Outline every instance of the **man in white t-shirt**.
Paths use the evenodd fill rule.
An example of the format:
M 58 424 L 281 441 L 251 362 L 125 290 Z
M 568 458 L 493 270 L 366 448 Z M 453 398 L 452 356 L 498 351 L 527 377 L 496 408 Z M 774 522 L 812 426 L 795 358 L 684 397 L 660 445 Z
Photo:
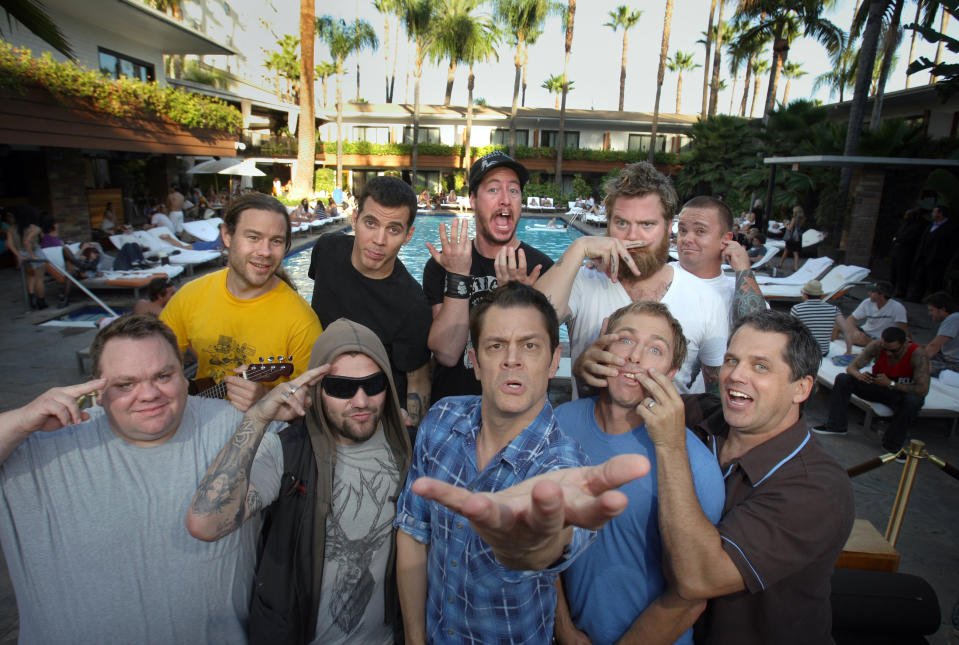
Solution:
M 663 302 L 680 322 L 689 344 L 688 356 L 674 379 L 679 390 L 687 393 L 696 376 L 695 365 L 700 364 L 706 389 L 714 391 L 728 336 L 728 309 L 715 289 L 703 289 L 700 281 L 678 265 L 668 265 L 669 228 L 678 200 L 670 180 L 645 161 L 627 166 L 604 186 L 609 223 L 607 237 L 588 236 L 575 239 L 558 262 L 537 281 L 536 287 L 548 296 L 561 319 L 565 319 L 569 327 L 574 374 L 589 386 L 604 387 L 608 376 L 617 376 L 621 360 L 605 350 L 613 338 L 604 333 L 604 319 L 617 309 L 631 302 L 643 300 Z M 586 259 L 598 261 L 598 267 L 581 266 Z
M 899 326 L 905 331 L 908 339 L 910 335 L 905 307 L 897 301 L 891 299 L 894 287 L 887 281 L 879 281 L 868 286 L 868 298 L 860 303 L 849 317 L 837 317 L 832 339 L 837 339 L 842 334 L 846 345 L 846 355 L 852 355 L 852 345 L 864 346 L 881 337 L 883 329 L 893 326 Z
M 940 324 L 935 337 L 925 348 L 926 353 L 930 360 L 931 374 L 936 377 L 944 369 L 959 371 L 959 314 L 956 303 L 948 293 L 940 291 L 929 295 L 923 301 L 932 320 Z

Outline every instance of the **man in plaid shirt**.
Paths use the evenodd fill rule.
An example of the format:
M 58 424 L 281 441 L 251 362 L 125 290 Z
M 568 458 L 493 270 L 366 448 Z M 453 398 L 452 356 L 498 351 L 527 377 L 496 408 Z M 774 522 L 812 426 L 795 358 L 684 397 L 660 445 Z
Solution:
M 649 462 L 640 455 L 619 456 L 598 467 L 582 467 L 588 463 L 579 446 L 560 431 L 546 397 L 549 377 L 556 373 L 560 358 L 556 312 L 542 294 L 519 282 L 508 282 L 470 312 L 471 360 L 484 395 L 445 398 L 433 407 L 420 425 L 407 484 L 400 496 L 396 517 L 398 582 L 407 643 L 548 643 L 552 640 L 556 598 L 555 578 L 594 539 L 596 530 L 625 507 L 625 495 L 611 490 L 648 472 Z

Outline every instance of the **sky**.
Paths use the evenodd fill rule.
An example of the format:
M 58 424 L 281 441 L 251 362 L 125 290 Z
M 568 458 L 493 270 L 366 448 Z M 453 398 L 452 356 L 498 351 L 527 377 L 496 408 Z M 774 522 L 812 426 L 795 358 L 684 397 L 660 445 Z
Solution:
M 603 24 L 610 20 L 609 13 L 623 0 L 582 0 L 577 4 L 569 76 L 576 86 L 568 93 L 567 107 L 577 109 L 617 110 L 623 30 L 614 32 Z M 665 1 L 624 3 L 643 12 L 639 23 L 628 32 L 627 73 L 624 110 L 653 111 Z M 316 13 L 351 20 L 358 17 L 369 21 L 380 38 L 380 50 L 364 52 L 359 58 L 361 74 L 360 96 L 372 103 L 385 103 L 384 19 L 369 0 L 319 0 Z M 527 107 L 554 107 L 555 97 L 539 86 L 551 75 L 562 73 L 564 53 L 563 19 L 555 15 L 547 20 L 543 34 L 529 52 Z M 705 54 L 704 46 L 696 42 L 707 28 L 710 0 L 674 0 L 669 56 L 677 50 L 693 53 L 695 62 L 702 65 Z M 807 75 L 791 82 L 790 99 L 805 97 L 833 103 L 826 87 L 813 94 L 815 77 L 831 68 L 825 49 L 811 38 L 798 38 L 789 50 L 788 61 L 800 62 Z M 514 74 L 512 46 L 501 44 L 498 62 L 477 66 L 474 97 L 483 97 L 489 105 L 511 105 Z M 444 98 L 447 63 L 434 64 L 426 61 L 421 84 L 421 101 L 426 104 L 441 104 Z M 401 32 L 394 102 L 413 102 L 412 76 L 406 93 L 406 69 L 415 49 Z M 699 114 L 702 98 L 703 68 L 683 74 L 682 113 Z M 905 30 L 898 61 L 887 82 L 887 92 L 904 88 L 910 32 Z M 825 16 L 846 32 L 849 28 L 855 3 L 851 0 L 838 2 Z M 661 112 L 675 111 L 677 74 L 666 70 L 661 99 Z M 347 101 L 356 95 L 356 55 L 345 60 L 344 97 Z M 465 106 L 467 69 L 459 68 L 454 85 L 452 103 Z M 729 111 L 732 86 L 724 54 L 722 65 L 728 88 L 719 95 L 718 108 L 723 114 Z M 935 57 L 935 47 L 917 36 L 916 54 Z M 908 0 L 903 11 L 903 24 L 912 22 L 915 12 L 915 1 Z M 316 42 L 316 62 L 332 60 L 324 43 Z M 743 69 L 735 89 L 734 109 L 738 111 L 743 91 Z M 756 112 L 761 115 L 768 74 L 764 75 Z M 911 87 L 928 82 L 929 74 L 914 74 Z M 959 34 L 959 29 L 953 20 L 946 31 L 952 36 Z M 728 18 L 736 4 L 728 1 L 724 17 Z M 396 31 L 390 28 L 390 59 Z M 785 79 L 780 79 L 778 99 L 782 98 Z M 329 84 L 330 103 L 334 103 L 334 84 Z

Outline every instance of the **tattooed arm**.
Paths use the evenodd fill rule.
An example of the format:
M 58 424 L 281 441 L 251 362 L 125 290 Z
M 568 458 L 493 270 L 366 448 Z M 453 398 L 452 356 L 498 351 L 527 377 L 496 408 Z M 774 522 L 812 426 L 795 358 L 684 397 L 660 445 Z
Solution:
M 429 408 L 429 402 L 431 386 L 430 379 L 430 364 L 428 360 L 423 366 L 407 373 L 406 420 L 407 425 L 417 426 Z
M 235 531 L 248 519 L 262 509 L 263 502 L 257 490 L 251 485 L 250 478 L 253 462 L 267 426 L 274 419 L 289 419 L 304 415 L 308 400 L 308 386 L 318 381 L 330 369 L 325 365 L 305 372 L 296 379 L 275 388 L 248 410 L 230 441 L 220 452 L 203 477 L 192 501 L 186 517 L 186 526 L 191 535 L 204 541 L 215 541 Z
M 725 243 L 722 253 L 724 260 L 728 262 L 735 272 L 735 288 L 732 305 L 732 321 L 733 327 L 746 316 L 764 311 L 766 307 L 766 303 L 751 267 L 747 252 L 740 244 L 730 240 Z

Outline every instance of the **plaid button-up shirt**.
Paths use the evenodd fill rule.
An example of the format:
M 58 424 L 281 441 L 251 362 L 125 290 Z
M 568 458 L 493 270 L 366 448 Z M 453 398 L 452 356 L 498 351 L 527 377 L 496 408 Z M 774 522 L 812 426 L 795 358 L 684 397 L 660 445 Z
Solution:
M 429 545 L 427 567 L 428 589 L 426 625 L 429 642 L 490 644 L 551 642 L 557 597 L 554 582 L 557 575 L 595 539 L 595 532 L 576 528 L 560 563 L 541 571 L 514 571 L 497 563 L 490 547 L 472 530 L 467 519 L 438 504 L 410 492 L 411 483 L 426 475 L 474 491 L 496 492 L 544 472 L 589 464 L 579 445 L 560 431 L 548 401 L 534 421 L 479 472 L 476 460 L 476 441 L 481 425 L 481 397 L 477 396 L 448 397 L 433 406 L 420 425 L 408 479 L 399 499 L 395 525 L 418 541 Z

